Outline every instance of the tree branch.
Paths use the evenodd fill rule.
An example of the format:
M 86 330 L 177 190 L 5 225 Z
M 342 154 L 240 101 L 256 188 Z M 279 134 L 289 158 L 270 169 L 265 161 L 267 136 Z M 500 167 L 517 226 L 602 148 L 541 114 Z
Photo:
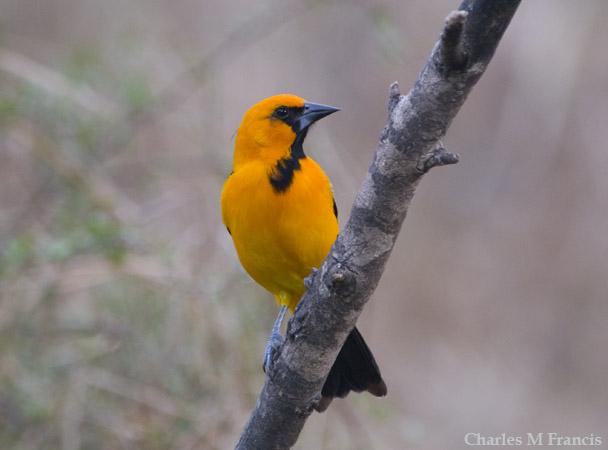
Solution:
M 305 422 L 319 400 L 321 388 L 341 347 L 378 283 L 406 215 L 411 200 L 421 177 L 433 167 L 458 162 L 458 156 L 444 150 L 441 140 L 471 90 L 484 72 L 521 0 L 464 0 L 459 9 L 447 16 L 441 36 L 408 95 L 401 95 L 397 83 L 391 85 L 388 107 L 388 119 L 370 167 L 357 196 L 348 221 L 321 267 L 307 281 L 308 288 L 288 326 L 286 339 L 268 375 L 253 412 L 237 445 L 237 449 L 287 449 L 294 445 Z

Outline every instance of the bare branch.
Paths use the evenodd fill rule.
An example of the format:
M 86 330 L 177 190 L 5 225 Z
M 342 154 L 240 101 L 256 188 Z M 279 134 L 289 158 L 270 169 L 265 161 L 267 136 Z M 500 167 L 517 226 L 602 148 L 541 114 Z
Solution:
M 272 368 L 267 375 L 264 387 L 236 449 L 287 449 L 294 445 L 305 422 L 320 399 L 321 388 L 340 349 L 378 283 L 397 237 L 420 179 L 432 167 L 456 163 L 459 157 L 445 150 L 441 142 L 450 124 L 490 61 L 500 40 L 521 0 L 465 0 L 457 11 L 448 16 L 439 40 L 408 95 L 401 95 L 396 82 L 391 86 L 388 107 L 389 116 L 371 165 L 356 198 L 348 221 L 321 267 L 307 281 L 308 288 L 288 326 L 287 337 Z

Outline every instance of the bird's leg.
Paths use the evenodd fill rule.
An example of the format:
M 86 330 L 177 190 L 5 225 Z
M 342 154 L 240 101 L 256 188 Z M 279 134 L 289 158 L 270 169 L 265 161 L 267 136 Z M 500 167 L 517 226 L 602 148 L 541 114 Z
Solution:
M 266 373 L 268 368 L 269 369 L 272 364 L 275 352 L 284 341 L 284 337 L 280 333 L 280 328 L 286 312 L 288 307 L 284 305 L 281 307 L 276 320 L 271 330 L 269 340 L 266 348 L 264 353 L 263 364 L 263 369 Z

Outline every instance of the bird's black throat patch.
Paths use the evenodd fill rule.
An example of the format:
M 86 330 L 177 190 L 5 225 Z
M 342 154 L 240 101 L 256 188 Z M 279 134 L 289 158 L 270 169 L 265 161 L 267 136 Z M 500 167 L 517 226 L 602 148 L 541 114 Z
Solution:
M 296 137 L 291 147 L 290 155 L 277 161 L 276 165 L 272 169 L 269 175 L 269 180 L 275 191 L 275 192 L 280 193 L 286 192 L 293 182 L 296 171 L 301 169 L 300 160 L 305 159 L 306 156 L 303 150 L 303 142 L 307 134 L 308 128 L 296 131 Z

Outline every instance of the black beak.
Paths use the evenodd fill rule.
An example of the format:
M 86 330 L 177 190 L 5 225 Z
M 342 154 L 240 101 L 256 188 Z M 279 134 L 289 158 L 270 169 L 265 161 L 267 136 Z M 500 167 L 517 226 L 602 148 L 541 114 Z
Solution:
M 322 118 L 335 112 L 341 109 L 330 106 L 308 102 L 304 102 L 304 110 L 299 120 L 300 130 L 303 130 Z

